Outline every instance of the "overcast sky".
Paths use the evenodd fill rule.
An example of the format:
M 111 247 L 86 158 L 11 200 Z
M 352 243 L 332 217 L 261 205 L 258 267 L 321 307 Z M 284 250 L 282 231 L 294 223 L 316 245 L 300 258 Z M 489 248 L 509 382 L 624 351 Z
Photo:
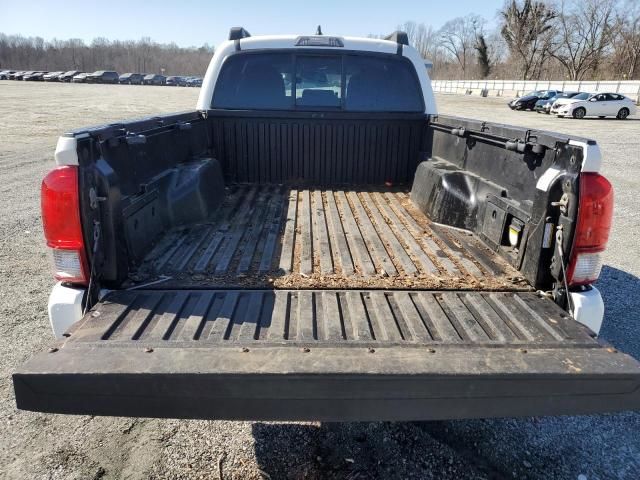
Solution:
M 88 42 L 97 37 L 122 40 L 149 37 L 160 43 L 174 42 L 181 46 L 199 46 L 205 43 L 216 45 L 225 40 L 230 26 L 243 26 L 254 35 L 262 34 L 313 33 L 318 24 L 322 25 L 325 34 L 361 36 L 390 33 L 397 25 L 409 20 L 430 24 L 437 28 L 451 18 L 472 13 L 480 14 L 493 23 L 498 9 L 503 5 L 504 0 L 456 0 L 446 1 L 421 0 L 384 1 L 314 0 L 309 1 L 271 0 L 260 1 L 242 0 L 215 1 L 175 0 L 100 0 L 0 0 L 0 33 L 40 36 L 48 40 L 53 39 L 80 38 Z

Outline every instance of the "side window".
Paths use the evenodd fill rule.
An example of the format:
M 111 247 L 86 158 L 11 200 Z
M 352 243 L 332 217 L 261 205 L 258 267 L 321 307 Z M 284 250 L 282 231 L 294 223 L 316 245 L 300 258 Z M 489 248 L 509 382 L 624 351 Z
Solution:
M 368 56 L 345 56 L 345 65 L 346 98 L 345 102 L 346 110 L 355 111 L 408 112 L 419 112 L 423 110 L 423 105 L 420 87 L 411 66 L 399 59 Z
M 293 72 L 293 58 L 291 54 L 278 53 L 260 54 L 252 54 L 234 55 L 227 60 L 224 65 L 217 81 L 212 103 L 212 108 L 239 109 L 290 109 L 293 105 L 291 72 Z
M 342 77 L 342 62 L 340 57 L 334 56 L 306 56 L 298 55 L 296 62 L 296 106 L 303 107 L 340 107 L 341 103 Z

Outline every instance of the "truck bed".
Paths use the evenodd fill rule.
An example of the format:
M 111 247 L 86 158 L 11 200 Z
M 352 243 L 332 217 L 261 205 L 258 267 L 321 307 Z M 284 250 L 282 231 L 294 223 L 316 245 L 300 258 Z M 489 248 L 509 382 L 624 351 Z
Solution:
M 431 223 L 410 201 L 407 190 L 392 188 L 324 189 L 293 189 L 285 186 L 240 184 L 228 187 L 224 202 L 211 221 L 173 230 L 165 234 L 139 265 L 131 279 L 138 284 L 164 279 L 158 286 L 165 288 L 252 288 L 361 288 L 384 289 L 491 290 L 518 290 L 529 289 L 518 272 L 484 245 L 470 232 Z

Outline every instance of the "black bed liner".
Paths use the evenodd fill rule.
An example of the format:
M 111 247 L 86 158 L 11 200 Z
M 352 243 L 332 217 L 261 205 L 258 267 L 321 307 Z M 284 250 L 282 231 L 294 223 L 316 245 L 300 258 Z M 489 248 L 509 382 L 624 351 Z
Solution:
M 635 359 L 599 344 L 587 329 L 572 320 L 550 300 L 527 292 L 446 292 L 350 290 L 242 290 L 137 290 L 112 292 L 88 314 L 59 345 L 26 363 L 13 377 L 18 408 L 56 413 L 191 418 L 319 420 L 406 420 L 579 413 L 632 409 L 640 407 L 640 366 Z
M 518 272 L 470 232 L 431 223 L 411 202 L 405 189 L 378 187 L 297 189 L 283 186 L 240 184 L 230 187 L 223 204 L 212 221 L 169 231 L 145 258 L 133 277 L 139 284 L 170 276 L 158 288 L 233 288 L 262 287 L 289 288 L 374 288 L 461 290 L 530 290 Z

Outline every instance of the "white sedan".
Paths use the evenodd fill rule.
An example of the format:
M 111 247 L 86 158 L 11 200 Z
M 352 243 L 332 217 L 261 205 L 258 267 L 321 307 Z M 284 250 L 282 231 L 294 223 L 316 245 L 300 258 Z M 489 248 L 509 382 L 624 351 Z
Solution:
M 560 117 L 571 116 L 577 119 L 581 119 L 588 116 L 604 118 L 608 116 L 612 116 L 621 119 L 625 119 L 630 115 L 636 114 L 637 108 L 634 102 L 630 99 L 620 94 L 614 93 L 596 93 L 594 94 L 581 94 L 569 99 L 563 99 L 559 100 L 552 106 L 551 113 L 556 114 Z

